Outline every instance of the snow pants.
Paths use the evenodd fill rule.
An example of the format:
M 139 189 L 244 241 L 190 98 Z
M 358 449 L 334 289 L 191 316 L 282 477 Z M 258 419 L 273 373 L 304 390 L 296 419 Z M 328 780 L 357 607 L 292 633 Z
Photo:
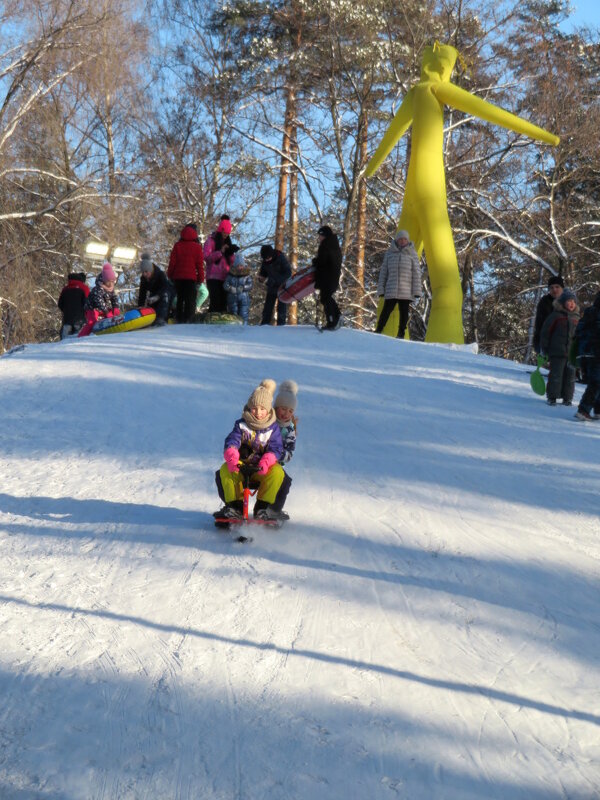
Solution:
M 274 464 L 265 475 L 255 475 L 251 481 L 251 488 L 258 488 L 257 499 L 274 506 L 278 510 L 282 509 L 291 485 L 291 479 L 279 464 Z M 215 478 L 219 496 L 223 502 L 228 503 L 243 499 L 243 479 L 240 473 L 230 473 L 226 463 L 223 463 L 221 467 L 215 474 Z
M 563 358 L 550 356 L 549 361 L 549 366 L 550 370 L 548 378 L 546 393 L 548 399 L 556 400 L 561 397 L 563 401 L 571 402 L 574 394 L 575 380 L 575 368 L 568 361 L 567 357 Z
M 250 300 L 250 295 L 247 293 L 242 293 L 238 295 L 229 292 L 227 295 L 227 312 L 233 314 L 240 316 L 246 326 L 248 323 Z
M 589 415 L 593 411 L 597 416 L 600 412 L 600 361 L 593 359 L 586 369 L 587 385 L 579 404 L 579 411 L 586 411 Z

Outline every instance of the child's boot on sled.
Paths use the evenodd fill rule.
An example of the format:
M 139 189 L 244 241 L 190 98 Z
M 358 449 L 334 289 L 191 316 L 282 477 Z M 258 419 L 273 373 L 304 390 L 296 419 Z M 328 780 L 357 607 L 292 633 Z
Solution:
M 258 519 L 283 522 L 289 520 L 289 515 L 284 511 L 275 509 L 273 505 L 261 500 L 257 500 L 254 509 L 254 517 Z
M 226 503 L 224 507 L 215 513 L 214 516 L 218 518 L 233 519 L 243 519 L 243 502 L 240 500 L 236 500 L 229 503 Z

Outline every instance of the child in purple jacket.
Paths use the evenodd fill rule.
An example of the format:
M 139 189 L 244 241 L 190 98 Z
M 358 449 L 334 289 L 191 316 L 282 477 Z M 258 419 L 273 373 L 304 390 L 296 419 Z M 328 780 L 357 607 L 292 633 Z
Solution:
M 232 430 L 224 441 L 224 462 L 215 475 L 218 492 L 225 506 L 215 513 L 215 517 L 241 519 L 243 512 L 243 487 L 239 463 L 258 466 L 258 470 L 252 478 L 252 482 L 258 486 L 257 499 L 254 509 L 254 517 L 259 519 L 284 520 L 289 518 L 282 509 L 291 481 L 278 462 L 284 453 L 279 425 L 273 407 L 273 396 L 276 386 L 274 380 L 266 379 L 253 391 L 244 407 L 241 418 L 237 419 Z

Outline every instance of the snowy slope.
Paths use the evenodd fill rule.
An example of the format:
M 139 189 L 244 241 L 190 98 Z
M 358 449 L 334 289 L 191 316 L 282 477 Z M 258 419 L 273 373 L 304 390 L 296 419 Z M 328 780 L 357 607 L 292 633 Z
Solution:
M 550 408 L 531 392 L 525 367 L 460 349 L 406 342 L 349 330 L 320 334 L 311 328 L 171 327 L 32 347 L 0 359 L 0 564 L 0 796 L 3 800 L 132 798 L 410 800 L 505 798 L 512 800 L 600 797 L 599 587 L 600 543 L 600 424 L 574 422 L 572 408 Z M 293 520 L 280 531 L 259 529 L 251 546 L 238 544 L 212 527 L 211 513 L 219 504 L 213 483 L 224 439 L 252 389 L 265 377 L 299 382 L 299 448 L 289 470 L 294 480 L 287 508 Z

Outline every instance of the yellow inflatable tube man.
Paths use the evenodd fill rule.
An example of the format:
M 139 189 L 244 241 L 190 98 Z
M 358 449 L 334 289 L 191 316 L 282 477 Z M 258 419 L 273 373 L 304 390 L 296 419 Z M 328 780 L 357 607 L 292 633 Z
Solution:
M 462 319 L 462 292 L 452 232 L 447 211 L 447 199 L 443 158 L 443 109 L 446 104 L 458 110 L 496 124 L 523 135 L 554 145 L 559 143 L 558 137 L 452 84 L 450 79 L 458 54 L 456 48 L 437 43 L 426 48 L 423 57 L 420 81 L 409 90 L 392 122 L 367 166 L 366 174 L 368 178 L 376 172 L 395 145 L 412 124 L 412 143 L 403 206 L 398 228 L 407 230 L 419 255 L 425 250 L 432 292 L 432 306 L 425 341 L 464 343 Z M 394 335 L 398 327 L 398 318 L 396 310 L 390 317 L 384 332 Z

